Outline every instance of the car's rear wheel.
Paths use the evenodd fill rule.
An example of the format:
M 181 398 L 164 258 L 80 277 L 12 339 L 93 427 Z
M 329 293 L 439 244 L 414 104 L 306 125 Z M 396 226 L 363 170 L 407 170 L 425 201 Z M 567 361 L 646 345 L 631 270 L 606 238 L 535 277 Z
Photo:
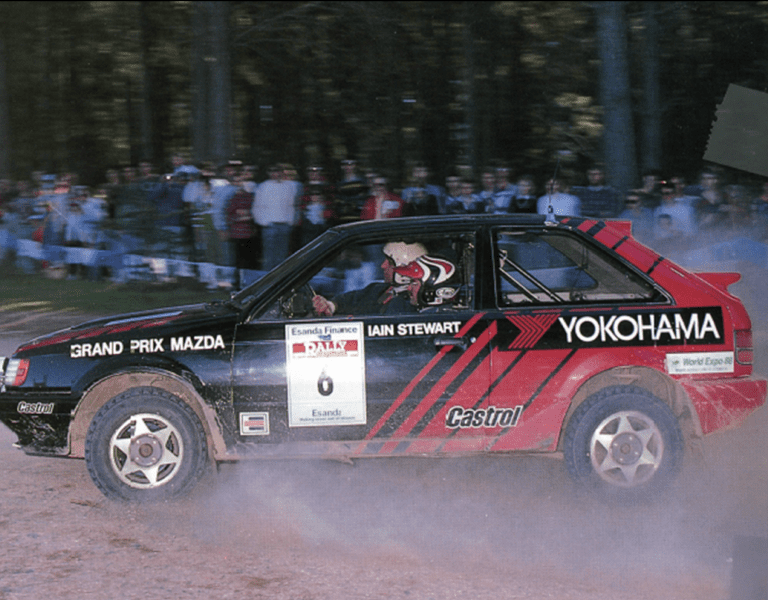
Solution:
M 673 480 L 680 470 L 684 448 L 683 436 L 678 422 L 670 407 L 646 390 L 632 386 L 618 386 L 604 389 L 585 400 L 574 412 L 566 428 L 563 445 L 566 466 L 573 479 L 589 488 L 620 496 L 640 496 L 659 491 Z
M 111 399 L 95 415 L 87 432 L 85 448 L 85 459 L 90 476 L 101 491 L 110 498 L 131 501 L 155 501 L 177 497 L 189 491 L 204 474 L 209 465 L 204 430 L 194 411 L 178 397 L 153 387 L 140 387 L 128 390 Z

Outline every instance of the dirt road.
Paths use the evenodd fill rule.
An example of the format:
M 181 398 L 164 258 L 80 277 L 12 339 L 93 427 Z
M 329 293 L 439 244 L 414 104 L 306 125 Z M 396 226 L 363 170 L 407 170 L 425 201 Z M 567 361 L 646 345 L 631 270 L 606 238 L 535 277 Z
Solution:
M 559 460 L 533 457 L 436 460 L 365 460 L 353 466 L 332 463 L 296 462 L 227 466 L 180 503 L 150 506 L 127 506 L 107 501 L 91 483 L 83 462 L 29 457 L 10 446 L 16 437 L 0 425 L 0 600 L 116 598 L 131 600 L 151 597 L 191 599 L 424 599 L 695 600 L 727 600 L 729 593 L 733 540 L 738 535 L 768 536 L 768 410 L 763 408 L 738 430 L 713 435 L 705 441 L 703 458 L 688 458 L 682 478 L 665 499 L 642 506 L 608 506 L 575 494 Z M 6 355 L 45 322 L 12 325 L 0 320 L 0 355 Z M 765 333 L 758 332 L 759 372 L 768 375 L 768 345 Z M 74 315 L 63 315 L 60 322 L 81 320 Z

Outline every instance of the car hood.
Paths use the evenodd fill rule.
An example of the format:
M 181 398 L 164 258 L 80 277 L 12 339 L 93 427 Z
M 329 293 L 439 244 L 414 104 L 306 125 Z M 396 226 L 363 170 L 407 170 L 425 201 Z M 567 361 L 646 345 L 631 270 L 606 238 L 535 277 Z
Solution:
M 91 320 L 72 327 L 38 337 L 20 346 L 14 355 L 47 349 L 60 344 L 65 344 L 78 340 L 91 340 L 108 336 L 118 336 L 139 330 L 152 330 L 166 326 L 181 329 L 193 324 L 198 325 L 209 322 L 219 321 L 223 318 L 233 319 L 240 312 L 227 303 L 207 303 L 150 310 L 123 314 Z

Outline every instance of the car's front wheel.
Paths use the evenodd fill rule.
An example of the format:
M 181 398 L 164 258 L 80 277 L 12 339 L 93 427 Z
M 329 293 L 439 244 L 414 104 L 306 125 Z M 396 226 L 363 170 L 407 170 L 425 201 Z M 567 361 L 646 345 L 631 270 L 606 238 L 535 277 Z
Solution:
M 684 448 L 683 436 L 678 422 L 670 407 L 646 390 L 632 386 L 619 386 L 604 389 L 585 400 L 574 412 L 566 428 L 563 445 L 566 466 L 571 476 L 579 483 L 610 494 L 629 496 L 637 496 L 659 491 L 677 475 L 681 466 Z
M 194 411 L 178 397 L 157 388 L 140 387 L 130 389 L 111 399 L 95 415 L 87 432 L 85 448 L 85 458 L 89 474 L 98 488 L 109 498 L 131 501 L 153 501 L 173 498 L 188 492 L 204 474 L 209 465 L 204 430 Z

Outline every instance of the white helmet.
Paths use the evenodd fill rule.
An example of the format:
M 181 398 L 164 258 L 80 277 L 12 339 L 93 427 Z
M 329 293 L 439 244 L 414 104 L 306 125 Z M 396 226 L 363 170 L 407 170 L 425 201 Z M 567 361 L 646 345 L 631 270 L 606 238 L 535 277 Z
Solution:
M 415 243 L 407 244 L 403 242 L 390 242 L 385 245 L 383 249 L 384 255 L 391 259 L 397 267 L 405 266 L 412 262 L 418 258 L 427 254 L 426 248 L 421 243 Z
M 436 306 L 446 303 L 452 303 L 456 298 L 459 291 L 459 284 L 454 279 L 457 269 L 453 263 L 443 258 L 428 256 L 422 256 L 407 265 L 394 268 L 394 281 L 399 284 L 406 285 L 411 281 L 417 281 L 421 283 L 418 293 L 418 303 L 420 307 L 429 306 Z

